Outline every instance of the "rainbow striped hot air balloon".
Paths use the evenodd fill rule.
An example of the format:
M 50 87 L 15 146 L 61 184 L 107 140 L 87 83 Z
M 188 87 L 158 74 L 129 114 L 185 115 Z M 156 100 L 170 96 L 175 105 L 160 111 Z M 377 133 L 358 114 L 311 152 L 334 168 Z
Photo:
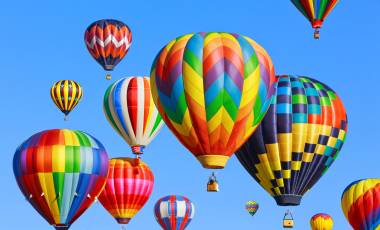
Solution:
M 332 230 L 333 228 L 334 223 L 332 218 L 330 215 L 322 213 L 320 213 L 313 216 L 310 221 L 310 225 L 312 230 Z
M 380 178 L 375 178 L 373 179 L 367 179 L 361 180 L 354 182 L 348 186 L 344 191 L 341 200 L 341 206 L 344 214 L 351 225 L 355 230 L 380 230 Z
M 73 110 L 80 101 L 83 93 L 80 84 L 72 80 L 62 80 L 57 82 L 51 87 L 50 94 L 52 99 L 55 104 L 62 112 L 65 116 L 65 120 L 67 120 L 67 117 L 69 113 Z
M 97 140 L 84 132 L 64 129 L 56 129 L 54 130 L 48 130 L 37 133 L 20 145 L 16 151 L 13 161 L 13 170 L 20 189 L 26 198 L 31 204 L 49 224 L 53 225 L 56 229 L 65 230 L 93 203 L 102 190 L 105 184 L 108 170 L 108 156 L 102 144 Z
M 312 0 L 291 0 L 291 1 L 297 8 L 310 22 L 315 30 L 314 37 L 315 39 L 319 39 L 320 35 L 319 30 L 322 26 L 324 21 L 331 11 L 332 11 L 339 1 L 340 0 L 316 0 L 318 1 Z
M 136 215 L 148 200 L 152 191 L 154 182 L 154 175 L 146 164 L 139 160 L 128 158 L 115 158 L 110 160 L 110 166 L 106 185 L 103 191 L 99 197 L 99 200 L 104 207 L 116 220 L 120 224 L 128 224 L 131 219 Z
M 248 211 L 251 216 L 254 216 L 258 210 L 259 208 L 259 204 L 257 202 L 253 201 L 247 201 L 245 207 L 247 211 Z
M 189 224 L 193 218 L 195 213 L 195 208 L 193 203 L 187 198 L 183 196 L 173 195 L 167 196 L 162 198 L 158 200 L 154 208 L 154 214 L 157 221 L 164 230 L 184 230 Z
M 271 59 L 265 50 L 251 39 L 237 34 L 212 32 L 188 34 L 177 38 L 167 44 L 158 54 L 151 69 L 151 85 L 153 98 L 158 109 L 168 127 L 188 150 L 192 152 L 205 168 L 224 168 L 229 158 L 244 142 L 256 128 L 268 109 L 273 91 L 273 84 L 276 80 Z
M 104 114 L 111 125 L 123 138 L 131 147 L 133 153 L 138 155 L 143 153 L 144 148 L 151 142 L 163 126 L 163 121 L 155 106 L 151 96 L 149 78 L 147 77 L 127 77 L 119 80 L 110 86 L 105 93 L 103 106 Z

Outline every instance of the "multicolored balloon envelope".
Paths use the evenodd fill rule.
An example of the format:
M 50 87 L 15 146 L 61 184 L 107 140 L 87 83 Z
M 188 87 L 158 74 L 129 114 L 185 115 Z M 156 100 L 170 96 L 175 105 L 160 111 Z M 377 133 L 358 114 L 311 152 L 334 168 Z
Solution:
M 50 94 L 52 99 L 55 104 L 65 115 L 65 119 L 66 121 L 68 115 L 75 107 L 79 102 L 81 99 L 83 93 L 80 84 L 72 80 L 62 80 L 57 82 L 51 87 Z
M 331 11 L 332 11 L 339 1 L 340 0 L 320 0 L 316 1 L 310 0 L 290 0 L 304 16 L 311 22 L 312 26 L 315 30 L 315 32 L 314 36 L 317 40 L 319 37 L 319 29 L 321 28 L 324 21 Z
M 330 215 L 322 213 L 320 213 L 313 216 L 310 221 L 310 225 L 312 230 L 332 230 L 333 228 L 334 223 L 332 218 Z
M 162 198 L 158 200 L 154 208 L 154 214 L 157 221 L 164 230 L 184 230 L 189 224 L 193 218 L 195 213 L 195 208 L 193 203 L 187 198 L 183 196 L 173 195 L 167 196 Z
M 158 54 L 151 69 L 151 85 L 153 98 L 157 107 L 165 122 L 170 129 L 185 147 L 195 155 L 205 168 L 224 168 L 229 158 L 244 142 L 256 128 L 265 114 L 270 104 L 274 84 L 276 80 L 271 59 L 265 50 L 251 39 L 237 34 L 211 32 L 188 34 L 177 38 L 167 44 Z
M 103 191 L 99 197 L 99 200 L 103 206 L 116 220 L 120 224 L 128 224 L 131 219 L 136 215 L 149 199 L 154 185 L 154 178 L 153 174 L 147 165 L 140 160 L 128 158 L 115 158 L 110 160 L 110 166 L 106 185 Z
M 142 154 L 146 145 L 148 145 L 161 129 L 163 125 L 162 119 L 155 106 L 151 96 L 149 78 L 145 77 L 130 77 L 121 79 L 110 86 L 107 90 L 104 96 L 104 101 L 103 108 L 105 116 L 111 125 L 123 138 L 132 148 L 132 152 L 135 154 Z
M 93 137 L 83 132 L 79 131 L 63 129 L 55 129 L 40 132 L 32 136 L 19 146 L 14 156 L 13 163 L 13 168 L 16 179 L 20 189 L 26 198 L 31 204 L 49 224 L 53 225 L 57 229 L 63 230 L 68 229 L 73 222 L 91 205 L 100 193 L 105 185 L 108 169 L 108 156 L 102 144 Z
M 342 196 L 341 203 L 342 209 L 344 214 L 354 230 L 380 230 L 380 178 L 375 178 L 373 179 L 367 179 L 361 180 L 354 182 L 347 187 L 344 191 Z
M 124 58 L 128 51 L 132 41 L 132 35 L 131 31 L 127 25 L 120 21 L 112 19 L 103 19 L 95 22 L 90 25 L 85 32 L 84 39 L 86 45 L 88 50 L 94 59 L 107 71 L 112 71 L 119 62 Z M 110 75 L 107 75 L 107 79 L 110 80 Z
M 270 194 L 274 197 L 278 205 L 284 206 L 300 204 L 302 196 L 311 188 L 329 168 L 336 158 L 345 141 L 347 128 L 347 118 L 345 109 L 340 99 L 332 89 L 318 81 L 310 78 L 285 75 L 279 77 L 273 101 L 267 113 L 260 126 L 244 145 L 238 150 L 236 154 L 240 162 L 255 180 Z
M 254 216 L 258 210 L 259 208 L 259 204 L 257 202 L 253 201 L 247 201 L 245 207 L 247 211 L 248 211 L 250 215 Z

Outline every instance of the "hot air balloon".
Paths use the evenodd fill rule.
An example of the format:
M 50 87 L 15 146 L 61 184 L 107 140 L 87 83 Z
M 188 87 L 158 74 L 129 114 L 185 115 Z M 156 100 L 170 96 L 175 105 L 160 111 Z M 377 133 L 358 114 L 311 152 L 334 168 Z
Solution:
M 322 0 L 318 1 L 306 0 L 291 0 L 291 1 L 297 8 L 310 22 L 312 26 L 315 30 L 314 37 L 315 39 L 319 39 L 320 35 L 319 30 L 322 26 L 324 21 L 331 11 L 332 11 L 339 1 L 340 0 Z
M 380 230 L 380 178 L 375 178 L 373 179 L 367 179 L 361 180 L 354 182 L 347 187 L 344 191 L 342 196 L 341 203 L 342 209 L 344 214 L 351 225 L 355 230 Z
M 162 198 L 158 200 L 154 208 L 154 212 L 156 220 L 164 230 L 184 230 L 189 224 L 193 218 L 195 213 L 195 208 L 193 203 L 187 198 L 183 196 L 173 195 L 167 196 Z
M 273 102 L 260 126 L 244 145 L 237 151 L 236 155 L 240 162 L 250 174 L 267 192 L 273 196 L 279 206 L 299 205 L 302 197 L 320 178 L 329 168 L 336 158 L 344 143 L 347 129 L 347 118 L 345 109 L 340 99 L 334 91 L 324 84 L 311 78 L 288 75 L 279 76 Z
M 65 116 L 65 120 L 67 120 L 67 118 L 68 114 L 72 111 L 79 102 L 81 100 L 82 94 L 82 89 L 80 85 L 76 82 L 72 80 L 62 80 L 57 82 L 51 87 L 50 94 L 52 99 L 56 106 L 63 112 Z
M 145 146 L 148 145 L 161 129 L 163 125 L 162 119 L 155 106 L 151 96 L 149 78 L 145 77 L 131 77 L 121 79 L 110 86 L 107 90 L 104 96 L 104 101 L 103 108 L 105 116 L 111 125 L 119 134 L 132 148 L 132 152 L 138 156 L 143 153 Z
M 13 159 L 13 168 L 16 179 L 20 189 L 25 197 L 47 222 L 52 225 L 58 230 L 66 230 L 96 199 L 102 190 L 105 184 L 108 170 L 108 156 L 102 144 L 93 137 L 83 132 L 79 131 L 63 129 L 56 129 L 43 131 L 33 135 L 18 147 Z
M 237 34 L 212 32 L 208 33 L 200 33 L 183 35 L 175 39 L 166 45 L 158 54 L 151 69 L 151 84 L 153 99 L 166 124 L 179 140 L 201 163 L 207 169 L 223 169 L 231 155 L 240 147 L 256 128 L 265 114 L 270 104 L 275 78 L 272 62 L 265 50 L 251 39 Z
M 99 197 L 99 201 L 103 206 L 116 220 L 120 224 L 128 224 L 131 219 L 136 215 L 149 199 L 153 188 L 154 180 L 153 174 L 147 165 L 141 161 L 136 161 L 136 159 L 126 158 L 115 158 L 110 160 L 110 166 L 106 185 Z
M 131 31 L 127 25 L 120 21 L 112 19 L 103 19 L 95 22 L 90 25 L 85 32 L 84 39 L 86 45 L 88 50 L 94 59 L 107 71 L 112 71 L 119 62 L 124 58 L 128 51 L 132 41 L 132 35 Z M 111 80 L 111 75 L 108 73 L 106 76 L 107 80 Z
M 250 215 L 254 216 L 258 210 L 259 208 L 259 204 L 257 202 L 253 201 L 247 201 L 245 207 L 247 211 L 248 211 Z
M 330 215 L 322 213 L 320 213 L 313 216 L 310 221 L 311 229 L 314 230 L 332 230 L 333 228 L 334 223 L 332 218 Z

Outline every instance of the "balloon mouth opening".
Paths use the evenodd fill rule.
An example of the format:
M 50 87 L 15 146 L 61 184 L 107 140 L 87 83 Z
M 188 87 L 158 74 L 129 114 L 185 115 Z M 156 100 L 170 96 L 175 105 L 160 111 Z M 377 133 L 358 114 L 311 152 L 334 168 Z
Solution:
M 104 65 L 104 70 L 109 71 L 113 71 L 114 66 L 112 65 Z
M 318 29 L 322 27 L 323 21 L 319 20 L 314 21 L 312 24 L 312 26 L 314 29 Z
M 229 158 L 228 156 L 212 155 L 201 155 L 197 156 L 198 161 L 201 163 L 204 168 L 211 169 L 223 169 L 227 163 L 227 162 Z
M 287 195 L 275 196 L 274 198 L 279 206 L 296 206 L 300 205 L 302 198 L 302 196 L 298 195 L 292 195 L 291 194 Z
M 69 228 L 69 226 L 64 224 L 56 224 L 58 225 L 53 225 L 56 230 L 68 230 Z
M 121 224 L 128 224 L 129 223 L 131 219 L 129 218 L 115 218 L 118 223 Z

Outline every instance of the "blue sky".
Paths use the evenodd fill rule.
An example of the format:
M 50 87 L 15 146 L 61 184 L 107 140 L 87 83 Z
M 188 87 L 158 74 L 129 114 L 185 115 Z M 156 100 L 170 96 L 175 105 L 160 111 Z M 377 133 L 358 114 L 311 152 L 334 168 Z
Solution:
M 1 151 L 0 172 L 0 216 L 2 229 L 18 229 L 41 230 L 51 228 L 24 199 L 17 186 L 12 171 L 12 157 L 17 146 L 37 131 L 54 128 L 67 128 L 83 130 L 98 138 L 106 147 L 111 157 L 131 155 L 129 148 L 107 123 L 102 111 L 102 97 L 110 82 L 105 80 L 103 70 L 88 54 L 83 41 L 84 30 L 91 22 L 103 18 L 120 19 L 129 25 L 133 33 L 133 43 L 129 53 L 113 74 L 114 79 L 132 75 L 148 75 L 153 59 L 161 47 L 173 38 L 186 33 L 202 31 L 224 31 L 240 33 L 249 36 L 266 48 L 273 60 L 277 74 L 297 74 L 313 77 L 332 87 L 341 97 L 346 107 L 349 119 L 349 130 L 346 142 L 340 155 L 329 171 L 305 197 L 301 206 L 293 209 L 296 221 L 296 229 L 302 230 L 309 229 L 309 218 L 318 211 L 332 214 L 337 230 L 350 229 L 341 211 L 340 199 L 343 189 L 353 180 L 369 177 L 380 177 L 379 164 L 380 130 L 379 89 L 380 80 L 378 73 L 380 46 L 380 4 L 379 0 L 353 1 L 341 1 L 326 22 L 321 32 L 321 41 L 315 41 L 308 23 L 289 1 L 269 0 L 207 0 L 83 1 L 14 1 L 3 1 L 0 9 L 1 31 L 0 35 L 1 53 L 0 59 L 2 86 L 0 147 Z M 286 208 L 277 207 L 274 201 L 244 170 L 235 157 L 231 159 L 226 169 L 218 173 L 222 191 L 214 195 L 205 192 L 205 184 L 209 171 L 203 170 L 196 160 L 165 127 L 147 149 L 144 159 L 151 167 L 156 176 L 155 187 L 151 198 L 144 208 L 131 222 L 127 229 L 160 229 L 153 216 L 153 207 L 156 199 L 168 194 L 182 194 L 187 196 L 196 204 L 195 218 L 188 228 L 193 230 L 216 229 L 263 229 L 274 230 L 281 229 L 281 221 Z M 63 122 L 63 116 L 54 105 L 49 96 L 49 88 L 55 81 L 69 78 L 77 81 L 84 87 L 84 98 L 72 114 L 68 122 Z M 72 226 L 71 230 L 85 230 L 118 229 L 117 225 L 100 204 L 95 204 Z M 258 201 L 261 206 L 255 218 L 251 218 L 244 209 L 244 202 L 252 199 Z

